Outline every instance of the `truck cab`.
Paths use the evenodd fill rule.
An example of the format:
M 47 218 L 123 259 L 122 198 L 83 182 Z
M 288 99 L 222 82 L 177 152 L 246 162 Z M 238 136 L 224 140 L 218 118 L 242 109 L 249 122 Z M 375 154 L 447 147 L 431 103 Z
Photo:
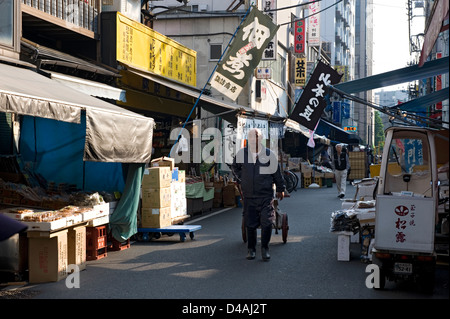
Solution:
M 427 128 L 411 127 L 392 127 L 387 129 L 380 170 L 379 182 L 377 190 L 374 247 L 372 252 L 373 263 L 379 266 L 380 274 L 379 288 L 384 288 L 385 281 L 411 280 L 419 284 L 423 290 L 430 293 L 434 288 L 434 277 L 436 261 L 435 241 L 437 234 L 437 227 L 444 217 L 449 215 L 447 211 L 438 208 L 448 199 L 448 155 L 449 149 L 448 130 L 435 130 Z M 442 198 L 442 190 L 447 186 L 447 198 Z M 447 174 L 442 174 L 437 173 L 441 168 L 444 172 L 447 166 Z M 437 212 L 442 211 L 442 215 Z

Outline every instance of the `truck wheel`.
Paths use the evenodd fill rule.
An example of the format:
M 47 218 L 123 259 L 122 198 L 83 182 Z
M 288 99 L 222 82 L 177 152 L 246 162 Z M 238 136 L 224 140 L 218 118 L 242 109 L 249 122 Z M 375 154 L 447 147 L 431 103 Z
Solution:
M 423 293 L 428 294 L 433 294 L 434 290 L 435 282 L 435 271 L 433 268 L 432 270 L 426 271 L 420 274 L 418 280 L 419 288 Z

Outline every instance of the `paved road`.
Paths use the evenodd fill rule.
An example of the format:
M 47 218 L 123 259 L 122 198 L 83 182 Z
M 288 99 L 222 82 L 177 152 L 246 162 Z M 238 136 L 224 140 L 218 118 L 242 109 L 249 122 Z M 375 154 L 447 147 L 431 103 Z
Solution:
M 109 252 L 106 258 L 88 262 L 87 269 L 80 273 L 80 288 L 67 289 L 65 281 L 27 286 L 36 292 L 33 299 L 70 299 L 75 298 L 92 299 L 126 298 L 149 299 L 344 299 L 449 299 L 448 287 L 449 277 L 448 268 L 439 267 L 436 274 L 436 287 L 434 295 L 426 295 L 406 284 L 388 283 L 386 289 L 381 291 L 365 288 L 366 264 L 360 261 L 360 244 L 351 244 L 351 262 L 337 261 L 337 236 L 329 232 L 331 212 L 341 207 L 341 202 L 336 196 L 337 192 L 333 184 L 333 188 L 299 189 L 280 203 L 281 208 L 288 213 L 290 230 L 287 243 L 283 244 L 281 234 L 273 234 L 270 248 L 272 259 L 268 262 L 262 262 L 258 245 L 256 260 L 246 260 L 246 248 L 241 235 L 241 208 L 234 208 L 191 221 L 203 227 L 195 233 L 194 240 L 179 241 L 179 236 L 165 237 L 149 242 L 134 242 L 129 249 L 118 252 Z M 347 189 L 347 197 L 354 196 L 354 188 L 350 185 Z

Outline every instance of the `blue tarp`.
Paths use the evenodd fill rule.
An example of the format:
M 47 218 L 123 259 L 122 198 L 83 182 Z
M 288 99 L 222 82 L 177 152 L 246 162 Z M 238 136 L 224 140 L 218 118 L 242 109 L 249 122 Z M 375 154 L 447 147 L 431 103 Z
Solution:
M 21 124 L 20 147 L 20 152 L 23 161 L 32 163 L 35 172 L 41 175 L 49 182 L 75 184 L 77 188 L 87 191 L 107 191 L 109 192 L 118 191 L 122 192 L 125 185 L 123 176 L 121 163 L 87 162 L 83 162 L 83 154 L 86 130 L 85 117 L 83 113 L 81 121 L 81 124 L 70 123 L 36 117 L 24 116 Z

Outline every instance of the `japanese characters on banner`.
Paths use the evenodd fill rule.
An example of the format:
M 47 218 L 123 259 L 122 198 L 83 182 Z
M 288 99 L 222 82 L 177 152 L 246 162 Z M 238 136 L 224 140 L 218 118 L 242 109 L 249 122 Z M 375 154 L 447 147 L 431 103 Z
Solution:
M 302 94 L 295 104 L 294 109 L 290 116 L 291 119 L 311 130 L 314 130 L 320 118 L 323 111 L 327 104 L 325 97 L 327 93 L 327 86 L 338 84 L 342 76 L 330 66 L 323 63 L 324 62 L 319 61 Z
M 267 120 L 253 118 L 239 117 L 238 116 L 237 127 L 237 139 L 242 141 L 243 140 L 248 138 L 248 132 L 253 128 L 257 128 L 261 131 L 263 140 L 264 139 L 268 139 L 269 135 L 269 124 Z
M 432 252 L 434 248 L 434 203 L 432 198 L 420 198 L 408 196 L 394 196 L 380 195 L 377 198 L 376 225 L 375 227 L 376 231 L 375 238 L 377 248 L 384 249 L 396 249 L 402 251 L 411 251 Z
M 294 30 L 295 28 L 294 39 L 294 51 L 295 53 L 304 54 L 305 52 L 306 31 L 306 29 L 305 20 L 300 20 L 293 22 L 295 23 Z
M 306 71 L 307 63 L 306 58 L 296 58 L 295 63 L 295 86 L 297 87 L 301 87 L 305 86 L 306 82 Z
M 320 1 L 316 1 L 308 5 L 309 12 L 308 25 L 308 42 L 309 46 L 319 46 L 320 44 L 320 13 L 316 13 L 320 11 Z
M 241 26 L 238 32 L 222 62 L 218 66 L 212 77 L 211 86 L 218 91 L 234 101 L 236 100 L 249 78 L 260 61 L 264 50 L 277 31 L 279 27 L 272 22 L 270 17 L 260 12 L 257 8 L 253 7 L 251 11 Z
M 275 34 L 265 49 L 263 54 L 262 56 L 262 60 L 276 60 L 277 56 L 276 54 L 277 52 L 277 35 Z M 277 5 L 277 1 L 275 0 L 263 0 L 263 10 L 269 10 L 276 9 Z M 265 13 L 265 14 L 269 16 L 272 20 L 274 24 L 277 24 L 277 16 L 276 11 L 269 11 Z

